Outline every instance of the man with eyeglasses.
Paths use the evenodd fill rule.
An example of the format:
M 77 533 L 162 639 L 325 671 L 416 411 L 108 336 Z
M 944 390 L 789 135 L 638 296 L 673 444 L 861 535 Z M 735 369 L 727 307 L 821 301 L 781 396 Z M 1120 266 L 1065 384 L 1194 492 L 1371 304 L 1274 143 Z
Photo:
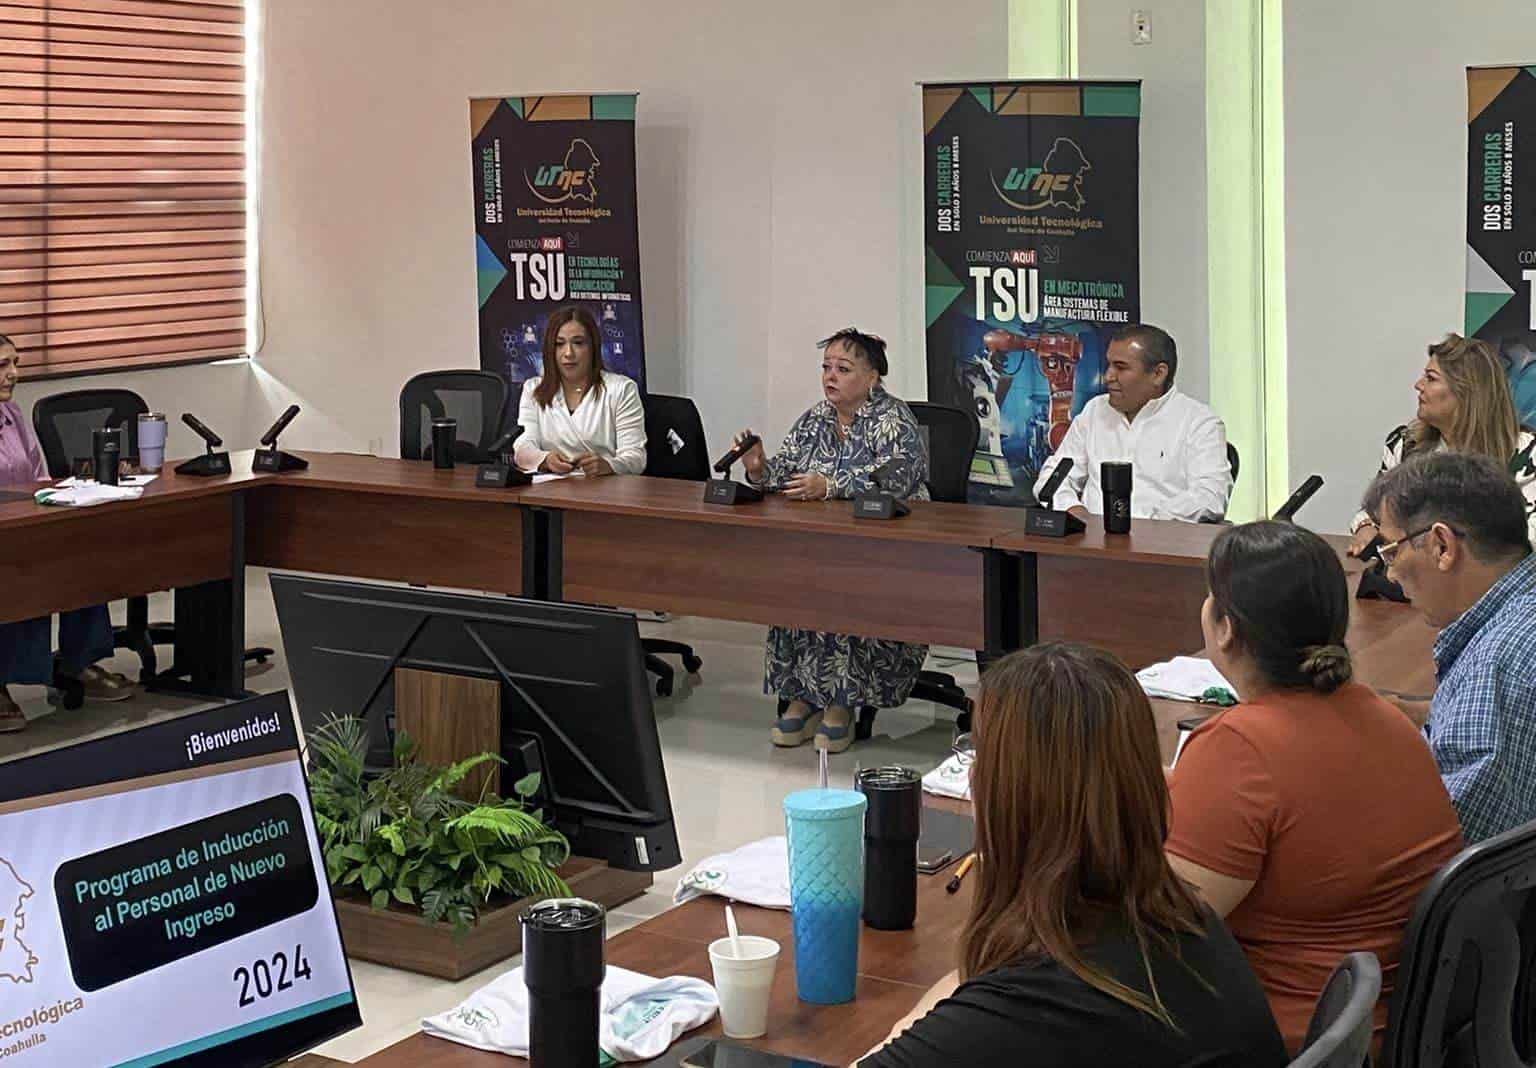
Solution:
M 1528 539 L 1523 496 L 1505 469 L 1487 458 L 1462 453 L 1442 452 L 1419 457 L 1381 474 L 1368 492 L 1363 506 L 1375 521 L 1384 543 L 1378 549 L 1392 579 L 1398 582 L 1439 634 L 1434 647 L 1438 681 L 1424 730 L 1469 845 L 1536 819 L 1536 556 Z

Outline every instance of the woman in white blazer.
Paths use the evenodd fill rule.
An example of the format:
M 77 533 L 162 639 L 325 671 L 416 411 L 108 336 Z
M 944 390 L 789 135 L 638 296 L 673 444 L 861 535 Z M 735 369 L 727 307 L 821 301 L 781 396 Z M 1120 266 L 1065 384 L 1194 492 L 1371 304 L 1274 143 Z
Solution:
M 551 313 L 543 337 L 543 374 L 524 382 L 519 408 L 519 422 L 524 429 L 514 449 L 514 459 L 521 470 L 564 475 L 579 472 L 587 477 L 642 473 L 647 459 L 644 413 L 637 385 L 626 376 L 603 370 L 600 330 L 591 312 L 573 304 Z

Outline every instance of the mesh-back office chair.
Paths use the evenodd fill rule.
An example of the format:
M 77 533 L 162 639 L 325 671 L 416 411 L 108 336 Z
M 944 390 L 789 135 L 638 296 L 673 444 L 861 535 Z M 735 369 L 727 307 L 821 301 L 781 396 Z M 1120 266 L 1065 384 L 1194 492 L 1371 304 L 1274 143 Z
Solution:
M 928 449 L 930 472 L 928 487 L 932 500 L 962 503 L 966 501 L 972 459 L 980 434 L 979 419 L 973 411 L 925 402 L 909 402 L 908 405 L 923 431 Z M 972 702 L 951 674 L 925 670 L 920 672 L 911 696 L 954 709 L 961 714 L 960 729 L 968 729 Z
M 1536 885 L 1536 825 L 1535 821 L 1465 849 L 1443 868 L 1421 894 L 1406 928 L 1382 1053 L 1382 1063 L 1390 1068 L 1524 1068 L 1536 1062 Z
M 696 406 L 690 399 L 653 393 L 646 395 L 644 402 L 647 439 L 647 457 L 646 476 L 704 482 L 709 476 L 710 464 L 703 424 Z M 680 656 L 687 673 L 696 674 L 704 664 L 690 645 L 680 642 L 655 638 L 643 638 L 642 642 L 647 670 L 657 676 L 656 691 L 658 696 L 667 697 L 674 691 L 674 671 L 660 656 L 667 654 Z
M 1369 1052 L 1373 1029 L 1374 1009 L 1380 995 L 1382 980 L 1381 965 L 1373 953 L 1357 952 L 1350 954 L 1333 970 L 1318 1000 L 1299 1054 L 1290 1063 L 1289 1068 L 1359 1068 L 1369 1065 Z
M 457 420 L 454 460 L 463 463 L 486 463 L 494 461 L 488 449 L 501 434 L 507 415 L 508 386 L 506 380 L 495 372 L 465 369 L 427 372 L 411 377 L 400 392 L 400 457 L 409 460 L 431 459 L 431 426 L 433 419 L 450 418 Z
M 75 461 L 92 457 L 92 430 L 104 427 L 122 427 L 122 458 L 137 460 L 137 416 L 150 410 L 139 394 L 121 388 L 71 391 L 43 397 L 33 407 L 33 425 L 51 477 L 57 479 L 72 475 Z M 175 626 L 167 623 L 150 624 L 148 596 L 127 598 L 127 626 L 114 628 L 114 647 L 130 649 L 138 655 L 141 663 L 140 682 L 148 684 L 158 673 L 155 645 L 174 644 Z M 246 649 L 244 660 L 265 663 L 274 651 L 264 646 Z

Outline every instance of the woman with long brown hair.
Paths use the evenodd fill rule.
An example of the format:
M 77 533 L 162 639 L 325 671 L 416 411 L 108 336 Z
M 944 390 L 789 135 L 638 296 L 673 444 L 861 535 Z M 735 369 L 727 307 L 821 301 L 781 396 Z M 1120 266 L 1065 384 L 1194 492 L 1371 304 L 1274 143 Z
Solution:
M 1428 348 L 1428 361 L 1415 385 L 1417 408 L 1414 421 L 1396 428 L 1386 439 L 1379 471 L 1389 470 L 1412 456 L 1447 450 L 1486 456 L 1507 466 L 1525 497 L 1529 534 L 1536 541 L 1536 433 L 1520 425 L 1505 369 L 1495 349 L 1486 342 L 1453 333 Z M 1361 510 L 1351 523 L 1351 555 L 1360 556 L 1380 533 L 1369 515 Z
M 645 415 L 638 388 L 630 378 L 603 368 L 601 333 L 593 314 L 579 305 L 568 305 L 551 313 L 543 335 L 543 374 L 524 383 L 519 408 L 519 423 L 524 430 L 514 449 L 514 459 L 522 470 L 564 475 L 579 473 L 588 477 L 643 473 L 646 460 Z
M 1151 705 L 1129 670 L 1110 654 L 1079 645 L 1051 643 L 1009 655 L 984 674 L 975 719 L 975 754 L 971 784 L 978 855 L 974 900 L 961 937 L 958 972 L 932 989 L 887 1045 L 860 1062 L 867 1068 L 911 1068 L 932 1065 L 1062 1066 L 1109 1065 L 1270 1068 L 1287 1064 L 1285 1051 L 1257 981 L 1232 936 L 1171 869 L 1164 855 L 1169 803 Z

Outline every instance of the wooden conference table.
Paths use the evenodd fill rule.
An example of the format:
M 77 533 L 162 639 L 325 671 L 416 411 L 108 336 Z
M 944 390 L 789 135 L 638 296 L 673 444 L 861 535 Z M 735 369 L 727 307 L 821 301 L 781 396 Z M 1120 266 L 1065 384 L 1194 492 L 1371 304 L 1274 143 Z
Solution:
M 592 603 L 626 605 L 700 616 L 844 632 L 1002 653 L 1048 637 L 1092 640 L 1138 667 L 1200 645 L 1198 618 L 1206 550 L 1221 527 L 1137 520 L 1130 536 L 1106 537 L 1096 525 L 1073 539 L 1024 536 L 1019 512 L 991 507 L 918 501 L 900 521 L 857 520 L 848 502 L 791 502 L 776 496 L 747 507 L 705 505 L 700 484 L 640 477 L 565 480 L 501 490 L 476 488 L 468 466 L 441 473 L 424 463 L 342 454 L 309 453 L 307 471 L 280 475 L 252 474 L 248 452 L 233 454 L 234 475 L 206 480 L 173 474 L 170 464 L 139 500 L 87 509 L 45 508 L 25 500 L 0 502 L 0 623 L 166 589 L 176 589 L 178 630 L 174 665 L 160 682 L 215 697 L 243 692 L 243 569 L 249 565 Z
M 847 502 L 794 503 L 778 498 L 737 508 L 704 505 L 699 484 L 642 478 L 574 479 L 506 490 L 476 489 L 471 468 L 439 473 L 426 464 L 359 456 L 309 453 L 309 470 L 280 476 L 250 474 L 250 452 L 234 455 L 235 475 L 209 480 L 163 474 L 138 501 L 83 510 L 40 507 L 26 501 L 0 502 L 0 623 L 169 588 L 178 591 L 176 671 L 193 691 L 234 697 L 243 691 L 243 570 L 247 564 L 585 602 L 632 605 L 709 617 L 801 626 L 1002 652 L 1043 638 L 1081 638 L 1112 649 L 1136 666 L 1201 647 L 1198 616 L 1206 551 L 1221 527 L 1137 520 L 1129 537 L 1108 538 L 1094 525 L 1082 536 L 1061 540 L 1024 536 L 1016 511 L 976 506 L 916 502 L 910 516 L 894 522 L 855 520 Z M 777 976 L 767 1049 L 844 1064 L 877 1042 L 931 984 L 950 970 L 970 891 L 950 898 L 937 877 L 921 879 L 919 921 L 913 932 L 863 932 L 858 1000 L 847 1006 L 816 1008 L 796 1001 L 788 915 L 744 908 L 743 929 L 776 938 L 786 949 Z M 1361 679 L 1373 685 L 1424 695 L 1432 690 L 1431 631 L 1410 607 L 1356 601 L 1350 637 Z M 706 944 L 719 934 L 719 906 L 705 900 L 670 911 L 612 939 L 608 961 L 651 974 L 709 975 Z M 417 1035 L 365 1060 L 371 1068 L 493 1068 L 506 1058 Z M 1177 721 L 1195 708 L 1156 701 L 1165 760 L 1171 754 Z

